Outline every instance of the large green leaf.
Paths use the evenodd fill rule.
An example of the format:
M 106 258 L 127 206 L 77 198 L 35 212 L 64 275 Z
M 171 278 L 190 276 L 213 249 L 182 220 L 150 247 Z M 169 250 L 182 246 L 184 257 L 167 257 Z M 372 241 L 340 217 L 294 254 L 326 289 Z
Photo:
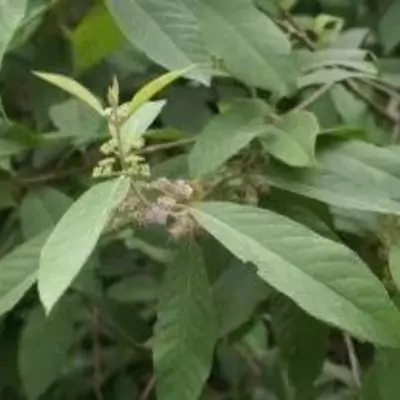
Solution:
M 201 30 L 207 45 L 214 54 L 223 60 L 228 71 L 249 84 L 271 90 L 279 94 L 285 94 L 295 86 L 295 71 L 290 56 L 291 52 L 290 43 L 286 35 L 264 14 L 257 9 L 253 2 L 246 0 L 232 0 L 228 3 L 224 0 L 182 0 L 192 11 L 199 21 Z
M 72 204 L 72 199 L 59 191 L 49 187 L 44 187 L 29 192 L 22 201 L 20 208 L 21 226 L 24 237 L 28 239 L 43 231 L 54 227 L 59 220 Z
M 26 10 L 27 6 L 27 0 L 0 0 L 0 68 L 2 63 L 4 55 L 17 30 L 25 15 Z
M 160 1 L 156 0 L 108 0 L 108 5 L 112 14 L 127 37 L 136 47 L 142 50 L 145 54 L 156 62 L 171 70 L 182 69 L 194 64 L 199 64 L 203 66 L 210 66 L 211 58 L 205 47 L 201 37 L 196 19 L 187 7 L 179 0 Z M 209 72 L 194 70 L 187 73 L 188 76 L 208 84 L 210 80 Z
M 82 72 L 94 66 L 106 57 L 114 52 L 125 43 L 125 37 L 115 23 L 103 2 L 95 5 L 74 30 L 71 34 L 70 38 L 72 45 L 74 67 L 77 72 Z M 101 31 L 101 40 L 99 40 L 99 34 Z
M 319 132 L 319 126 L 318 121 L 314 114 L 303 111 L 302 112 L 290 113 L 286 115 L 274 125 L 268 125 L 266 129 L 266 133 L 260 137 L 261 142 L 265 150 L 288 165 L 296 167 L 303 167 L 315 165 L 315 149 L 316 139 Z
M 83 306 L 75 301 L 68 301 L 59 307 L 50 318 L 46 318 L 42 308 L 36 308 L 30 313 L 21 335 L 18 360 L 19 364 L 19 370 L 24 390 L 29 400 L 35 400 L 45 393 L 56 380 L 62 377 L 62 374 L 68 365 L 70 356 L 69 350 L 74 341 L 74 324 L 77 313 L 77 308 Z
M 157 386 L 157 392 L 160 399 L 167 400 L 198 400 L 203 386 L 210 372 L 212 363 L 214 346 L 216 341 L 216 318 L 212 298 L 212 294 L 202 256 L 199 249 L 195 243 L 189 243 L 182 248 L 174 262 L 167 267 L 158 308 L 158 321 L 156 325 L 153 347 Z
M 343 245 L 320 236 L 304 226 L 273 212 L 252 207 L 219 202 L 215 203 L 201 203 L 190 210 L 198 223 L 217 239 L 242 261 L 257 264 L 259 276 L 272 286 L 294 300 L 303 309 L 317 318 L 347 330 L 359 338 L 390 346 L 400 346 L 400 315 L 390 300 L 383 286 L 355 254 Z
M 400 367 L 400 351 L 391 349 L 380 348 L 376 351 L 373 365 L 366 374 L 364 379 L 362 391 L 363 395 L 362 400 L 393 400 L 397 398 L 400 388 L 400 383 L 398 375 Z
M 219 328 L 219 336 L 221 337 L 236 329 L 248 321 L 251 317 L 257 305 L 268 297 L 272 291 L 257 275 L 255 270 L 253 271 L 249 268 L 236 260 L 233 265 L 225 270 L 213 285 L 214 301 L 218 316 Z
M 17 247 L 0 260 L 0 316 L 13 308 L 36 281 L 37 270 L 39 266 L 39 260 L 40 252 L 49 234 L 43 233 Z
M 386 52 L 387 53 L 391 52 L 400 42 L 400 26 L 398 22 L 400 17 L 400 1 L 396 0 L 392 0 L 392 2 L 383 15 L 379 23 L 378 30 L 381 41 Z
M 265 176 L 270 185 L 292 192 L 316 199 L 329 204 L 345 208 L 379 212 L 400 214 L 400 158 L 396 148 L 383 148 L 359 141 L 348 141 L 325 147 L 318 154 L 318 165 L 312 169 L 296 170 L 280 165 L 271 163 L 267 168 Z
M 126 196 L 130 185 L 128 178 L 123 177 L 98 184 L 84 193 L 71 207 L 56 226 L 43 248 L 40 260 L 39 279 L 39 293 L 42 302 L 48 313 L 68 288 L 92 253 L 98 241 L 114 210 Z
M 213 172 L 252 141 L 252 140 L 266 131 L 266 125 L 264 121 L 258 103 L 251 102 L 240 102 L 231 106 L 225 113 L 217 116 L 213 119 L 210 122 L 199 135 L 189 157 L 189 164 L 191 175 L 197 178 L 202 177 Z
M 273 304 L 271 314 L 271 324 L 282 357 L 287 368 L 289 379 L 295 389 L 297 399 L 313 398 L 314 386 L 314 382 L 321 372 L 324 362 L 327 350 L 329 329 L 326 325 L 316 320 L 302 310 L 290 300 L 280 295 Z

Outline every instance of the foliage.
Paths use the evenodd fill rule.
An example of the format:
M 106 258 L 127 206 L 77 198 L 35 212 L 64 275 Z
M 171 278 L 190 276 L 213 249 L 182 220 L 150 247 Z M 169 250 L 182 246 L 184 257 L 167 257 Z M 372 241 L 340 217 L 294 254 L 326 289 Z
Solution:
M 0 0 L 0 398 L 10 400 L 151 400 L 356 400 L 398 400 L 400 364 L 400 65 L 400 0 L 163 0 Z

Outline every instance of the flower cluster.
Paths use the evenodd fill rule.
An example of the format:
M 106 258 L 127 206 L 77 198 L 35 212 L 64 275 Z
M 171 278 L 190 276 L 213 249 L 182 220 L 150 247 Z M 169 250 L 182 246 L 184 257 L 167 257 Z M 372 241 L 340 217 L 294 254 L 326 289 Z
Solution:
M 145 226 L 152 225 L 161 225 L 166 227 L 173 238 L 179 238 L 193 231 L 195 227 L 194 222 L 186 210 L 185 205 L 194 199 L 195 190 L 189 182 L 182 180 L 171 181 L 166 178 L 161 178 L 149 183 L 141 183 L 140 188 L 136 187 L 136 190 L 131 190 L 124 202 L 121 204 L 116 213 L 111 224 L 111 229 L 115 229 L 124 225 L 131 223 L 138 223 Z M 137 192 L 138 188 L 143 195 L 139 197 Z M 147 200 L 152 197 L 152 200 Z

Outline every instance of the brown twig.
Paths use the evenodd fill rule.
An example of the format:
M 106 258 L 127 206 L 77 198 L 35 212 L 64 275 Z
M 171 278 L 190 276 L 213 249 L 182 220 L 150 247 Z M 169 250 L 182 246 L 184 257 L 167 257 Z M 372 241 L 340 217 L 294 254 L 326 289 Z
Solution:
M 153 375 L 147 384 L 141 395 L 139 400 L 148 400 L 150 396 L 151 393 L 155 387 L 156 383 L 156 379 L 154 375 Z

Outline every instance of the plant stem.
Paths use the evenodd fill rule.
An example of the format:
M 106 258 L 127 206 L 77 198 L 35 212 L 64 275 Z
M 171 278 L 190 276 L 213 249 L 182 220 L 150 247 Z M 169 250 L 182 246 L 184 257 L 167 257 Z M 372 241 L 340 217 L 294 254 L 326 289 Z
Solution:
M 353 342 L 349 334 L 345 333 L 343 333 L 344 339 L 346 346 L 350 365 L 354 381 L 357 387 L 357 388 L 361 388 L 362 384 L 360 367 L 359 363 Z
M 312 95 L 311 95 L 302 102 L 288 112 L 296 112 L 301 111 L 305 109 L 315 102 L 317 100 L 324 94 L 330 90 L 333 86 L 333 83 L 328 83 L 324 85 L 323 85 L 318 89 L 314 91 Z
M 156 382 L 155 376 L 153 375 L 147 384 L 143 392 L 140 397 L 140 400 L 148 400 L 150 396 L 150 395 L 153 390 L 155 386 Z
M 119 120 L 118 111 L 118 107 L 114 106 L 112 110 L 112 117 L 110 123 L 114 129 L 117 142 L 119 156 L 121 167 L 121 169 L 125 172 L 127 172 L 128 168 L 128 166 L 125 159 L 125 155 L 123 145 L 121 134 L 121 125 Z
M 169 149 L 171 148 L 178 147 L 193 143 L 196 139 L 194 138 L 184 138 L 186 139 L 181 139 L 173 142 L 167 143 L 158 144 L 150 146 L 147 147 L 138 151 L 139 154 L 148 154 Z
M 102 371 L 101 350 L 101 346 L 99 338 L 100 318 L 99 310 L 95 307 L 93 310 L 92 344 L 93 346 L 93 385 L 95 394 L 98 400 L 103 400 L 102 389 L 101 390 L 102 380 Z

